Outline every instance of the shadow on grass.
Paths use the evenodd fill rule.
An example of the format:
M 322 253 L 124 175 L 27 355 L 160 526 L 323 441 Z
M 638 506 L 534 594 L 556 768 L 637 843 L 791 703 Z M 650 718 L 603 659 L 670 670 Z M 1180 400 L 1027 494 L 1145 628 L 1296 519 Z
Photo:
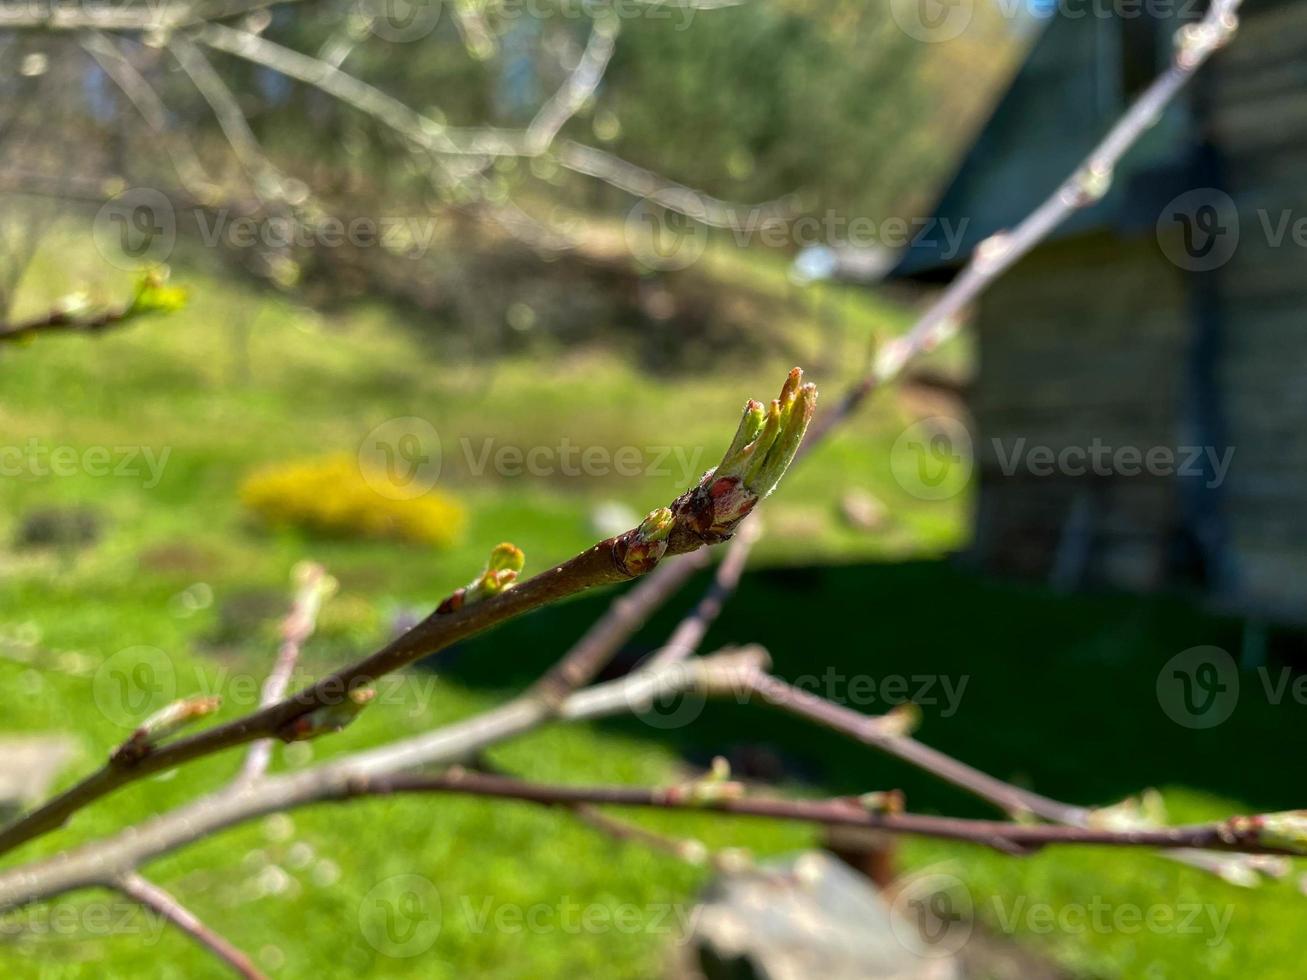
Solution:
M 777 674 L 871 715 L 907 698 L 923 708 L 919 739 L 991 773 L 1060 799 L 1087 804 L 1111 803 L 1149 786 L 1189 786 L 1242 801 L 1251 809 L 1281 809 L 1299 805 L 1301 754 L 1297 744 L 1302 707 L 1287 694 L 1276 705 L 1266 686 L 1278 682 L 1280 667 L 1240 672 L 1240 696 L 1228 721 L 1204 730 L 1185 727 L 1169 718 L 1156 693 L 1159 673 L 1171 657 L 1193 646 L 1214 645 L 1239 656 L 1242 621 L 1210 615 L 1177 598 L 1053 594 L 1041 589 L 986 579 L 945 562 L 765 570 L 748 574 L 709 637 L 705 651 L 727 643 L 762 642 L 772 653 Z M 840 793 L 901 786 L 914 810 L 986 815 L 989 809 L 915 770 L 764 705 L 686 703 L 648 718 L 606 721 L 601 727 L 662 742 L 695 761 L 722 752 L 766 772 L 769 767 Z M 433 665 L 466 685 L 519 689 L 541 673 L 605 608 L 612 594 L 587 597 L 527 617 L 441 655 Z M 616 668 L 625 668 L 664 639 L 707 582 L 701 576 L 629 644 Z

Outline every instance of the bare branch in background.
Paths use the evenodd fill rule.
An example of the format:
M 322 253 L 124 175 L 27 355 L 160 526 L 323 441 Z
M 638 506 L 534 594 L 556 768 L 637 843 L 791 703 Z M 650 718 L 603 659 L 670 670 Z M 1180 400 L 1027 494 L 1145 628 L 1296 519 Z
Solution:
M 748 221 L 764 223 L 782 218 L 793 211 L 790 202 L 785 199 L 751 205 L 734 204 L 669 180 L 599 149 L 571 140 L 562 140 L 554 150 L 560 164 L 570 170 L 597 178 L 633 195 L 645 198 L 667 209 L 692 218 L 712 227 L 727 228 L 749 227 Z
M 168 124 L 168 112 L 159 95 L 110 36 L 97 32 L 88 32 L 80 38 L 81 45 L 128 98 L 154 134 L 161 139 L 179 179 L 189 194 L 205 200 L 215 195 L 217 185 L 207 173 L 190 141 Z
M 601 81 L 614 51 L 620 23 L 616 16 L 601 17 L 593 22 L 589 40 L 576 65 L 563 84 L 545 103 L 527 127 L 525 134 L 525 150 L 528 155 L 537 155 L 546 151 L 553 143 L 562 126 L 578 112 L 593 95 Z
M 299 3 L 303 0 L 214 0 L 210 2 L 183 2 L 176 0 L 161 2 L 124 3 L 118 6 L 90 4 L 32 3 L 19 0 L 0 0 L 0 29 L 51 31 L 70 31 L 93 30 L 138 33 L 162 33 L 208 21 L 238 17 L 271 7 Z
M 322 604 L 336 589 L 336 583 L 320 564 L 305 562 L 296 568 L 293 575 L 297 589 L 291 610 L 281 625 L 283 639 L 273 669 L 266 679 L 261 692 L 260 704 L 264 707 L 274 704 L 284 696 L 289 685 L 302 648 L 316 628 L 317 616 Z M 260 778 L 266 772 L 271 759 L 272 739 L 264 739 L 251 744 L 242 768 L 235 781 L 237 786 Z
M 0 871 L 0 909 L 99 884 L 132 871 L 151 860 L 239 822 L 343 792 L 353 781 L 411 769 L 465 762 L 490 746 L 528 733 L 553 720 L 583 722 L 629 713 L 659 695 L 692 691 L 719 698 L 733 691 L 741 671 L 756 669 L 763 663 L 761 651 L 752 648 L 699 658 L 662 671 L 644 671 L 576 693 L 555 711 L 538 699 L 524 696 L 471 718 L 292 773 L 268 776 L 239 787 L 230 786 L 120 833 L 37 862 Z
M 727 551 L 725 558 L 719 563 L 710 587 L 691 613 L 680 622 L 662 648 L 650 655 L 647 665 L 651 667 L 662 667 L 694 655 L 698 650 L 707 632 L 738 585 L 753 544 L 759 537 L 762 529 L 759 520 L 744 523 L 735 539 L 738 544 Z
M 262 197 L 271 192 L 278 199 L 285 198 L 287 179 L 264 153 L 235 96 L 200 49 L 183 33 L 171 35 L 167 47 L 210 107 L 237 160 L 249 178 L 256 194 Z
M 666 601 L 700 568 L 707 564 L 707 552 L 696 552 L 690 555 L 665 561 L 631 591 L 613 601 L 608 609 L 537 684 L 536 689 L 546 700 L 556 702 L 593 680 L 630 637 L 634 635 L 654 611 Z
M 479 0 L 454 0 L 450 5 L 455 26 L 468 54 L 476 60 L 484 60 L 492 56 L 498 48 L 498 43 L 480 8 Z
M 247 980 L 266 980 L 266 976 L 256 969 L 249 957 L 226 939 L 206 925 L 168 892 L 138 874 L 132 873 L 117 879 L 113 885 L 126 896 L 174 925 Z
M 408 774 L 357 781 L 334 799 L 398 793 L 454 793 L 511 799 L 548 805 L 583 804 L 698 811 L 867 828 L 889 832 L 963 841 L 983 846 L 1010 845 L 1003 850 L 1033 851 L 1049 845 L 1086 845 L 1159 848 L 1165 849 L 1198 847 L 1247 853 L 1291 856 L 1302 853 L 1302 843 L 1295 839 L 1307 826 L 1307 817 L 1296 814 L 1265 814 L 1177 827 L 1136 829 L 1087 828 L 929 816 L 895 811 L 892 793 L 874 792 L 858 797 L 815 801 L 762 798 L 713 793 L 713 784 L 649 788 L 627 786 L 585 787 L 543 784 L 470 772 L 459 767 L 441 776 Z

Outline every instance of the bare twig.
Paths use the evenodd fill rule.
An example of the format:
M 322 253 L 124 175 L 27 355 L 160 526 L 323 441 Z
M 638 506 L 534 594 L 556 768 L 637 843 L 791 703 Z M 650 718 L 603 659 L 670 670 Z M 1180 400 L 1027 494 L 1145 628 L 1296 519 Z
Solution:
M 629 713 L 657 694 L 696 690 L 715 697 L 732 691 L 740 672 L 762 665 L 757 648 L 694 659 L 663 671 L 645 671 L 574 694 L 555 712 L 537 698 L 522 697 L 477 716 L 293 773 L 271 775 L 239 787 L 228 787 L 120 833 L 34 863 L 0 871 L 0 909 L 115 880 L 151 860 L 239 822 L 343 792 L 352 782 L 408 769 L 451 764 L 469 759 L 481 750 L 533 730 L 555 718 L 576 723 Z
M 547 700 L 558 701 L 592 681 L 625 642 L 647 621 L 648 617 L 672 595 L 699 569 L 707 564 L 708 554 L 701 551 L 664 562 L 634 588 L 614 600 L 605 612 L 573 646 L 554 668 L 537 683 L 536 688 Z
M 216 184 L 207 174 L 191 142 L 168 125 L 168 112 L 159 95 L 112 38 L 102 33 L 90 32 L 81 37 L 80 44 L 127 97 L 154 134 L 161 139 L 179 180 L 188 193 L 204 200 L 215 195 Z
M 285 178 L 264 153 L 235 96 L 200 49 L 183 32 L 170 37 L 168 47 L 178 63 L 210 107 L 237 160 L 250 179 L 256 193 L 262 196 L 269 183 L 275 183 L 279 197 L 283 191 Z
M 611 816 L 592 804 L 584 803 L 561 804 L 571 812 L 583 823 L 616 840 L 639 843 L 652 849 L 675 856 L 690 863 L 701 864 L 709 857 L 709 852 L 702 842 L 687 838 L 672 838 L 626 820 Z M 509 778 L 515 777 L 501 769 L 479 754 L 469 767 L 480 773 Z
M 116 879 L 113 885 L 124 895 L 157 914 L 181 930 L 247 980 L 266 980 L 265 975 L 258 970 L 248 956 L 232 944 L 224 937 L 207 926 L 168 892 L 136 873 L 131 873 Z
M 843 798 L 817 801 L 743 797 L 701 798 L 684 787 L 648 788 L 621 786 L 595 787 L 543 784 L 455 769 L 442 775 L 402 774 L 354 782 L 335 798 L 403 793 L 455 793 L 520 800 L 539 804 L 568 806 L 582 804 L 702 811 L 874 829 L 888 832 L 957 840 L 992 847 L 995 840 L 1027 852 L 1051 845 L 1094 845 L 1169 849 L 1198 847 L 1252 854 L 1294 855 L 1300 852 L 1289 843 L 1269 843 L 1263 827 L 1279 815 L 1258 815 L 1184 826 L 1134 829 L 1088 828 L 930 816 L 878 808 L 885 794 L 869 794 L 869 799 Z
M 1063 803 L 1003 782 L 911 738 L 893 715 L 868 716 L 793 686 L 761 671 L 741 674 L 740 681 L 768 703 L 900 759 L 993 804 L 1014 817 L 1032 815 L 1048 821 L 1081 824 L 1090 810 Z
M 163 33 L 207 21 L 241 16 L 258 10 L 300 2 L 302 0 L 246 0 L 239 2 L 196 3 L 189 0 L 175 0 L 171 2 L 110 5 L 19 2 L 4 0 L 0 5 L 0 29 L 14 30 L 63 31 L 96 30 L 135 33 Z
M 736 588 L 750 553 L 753 542 L 760 536 L 761 523 L 755 520 L 743 524 L 735 539 L 736 544 L 728 550 L 724 559 L 719 563 L 710 587 L 691 613 L 680 622 L 665 644 L 648 658 L 648 666 L 659 667 L 674 663 L 694 654 L 699 648 L 707 632 Z
M 293 575 L 297 588 L 291 610 L 281 625 L 283 640 L 279 648 L 277 659 L 262 688 L 260 705 L 266 707 L 281 699 L 286 691 L 299 658 L 301 648 L 316 628 L 317 616 L 322 603 L 335 590 L 335 583 L 322 566 L 315 563 L 303 563 L 295 568 Z M 263 739 L 253 743 L 250 747 L 241 770 L 236 779 L 237 785 L 257 779 L 265 773 L 271 760 L 272 739 Z
M 546 151 L 552 144 L 562 126 L 578 112 L 593 95 L 602 79 L 614 51 L 620 23 L 616 16 L 600 16 L 593 22 L 589 40 L 575 67 L 559 89 L 548 99 L 528 125 L 525 134 L 525 147 L 528 154 L 537 155 Z

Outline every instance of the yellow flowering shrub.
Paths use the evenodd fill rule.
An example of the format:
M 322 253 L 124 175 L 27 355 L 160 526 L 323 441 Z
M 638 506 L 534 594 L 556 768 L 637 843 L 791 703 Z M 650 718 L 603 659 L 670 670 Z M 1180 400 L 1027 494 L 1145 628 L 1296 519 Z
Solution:
M 460 539 L 466 520 L 466 509 L 457 501 L 434 490 L 406 500 L 406 488 L 394 484 L 383 470 L 370 470 L 365 473 L 356 457 L 342 453 L 281 463 L 253 473 L 242 484 L 239 495 L 243 505 L 271 527 L 297 527 L 317 534 L 339 537 L 389 538 L 448 548 Z

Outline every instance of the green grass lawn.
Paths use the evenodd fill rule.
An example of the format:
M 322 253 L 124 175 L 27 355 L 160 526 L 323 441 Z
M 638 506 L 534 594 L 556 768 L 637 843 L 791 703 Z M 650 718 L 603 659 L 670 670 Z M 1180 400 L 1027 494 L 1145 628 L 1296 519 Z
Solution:
M 105 663 L 127 647 L 165 650 L 181 693 L 195 688 L 228 693 L 227 719 L 271 660 L 290 567 L 305 557 L 323 561 L 342 582 L 305 657 L 305 671 L 320 672 L 377 646 L 396 613 L 430 605 L 472 576 L 496 541 L 517 542 L 536 571 L 592 543 L 595 507 L 618 503 L 638 513 L 666 502 L 717 458 L 747 397 L 771 396 L 789 365 L 779 358 L 681 379 L 653 377 L 596 350 L 473 368 L 445 359 L 439 337 L 422 337 L 379 306 L 326 316 L 242 285 L 179 269 L 196 296 L 185 312 L 96 338 L 52 337 L 3 354 L 0 445 L 111 451 L 150 449 L 161 475 L 20 474 L 0 480 L 0 675 L 9 732 L 69 731 L 80 750 L 64 781 L 93 767 L 126 732 L 105 709 Z M 1108 803 L 1146 786 L 1160 786 L 1176 819 L 1296 804 L 1292 709 L 1246 699 L 1226 726 L 1194 733 L 1168 723 L 1152 694 L 1158 667 L 1177 651 L 1202 642 L 1237 647 L 1239 626 L 1163 599 L 1065 598 L 981 581 L 936 560 L 964 539 L 966 496 L 935 504 L 913 497 L 891 475 L 888 449 L 910 418 L 886 398 L 810 458 L 770 503 L 759 565 L 714 631 L 714 642 L 764 641 L 785 677 L 947 678 L 961 698 L 924 707 L 923 739 L 994 773 L 1077 802 Z M 241 826 L 153 864 L 148 872 L 275 973 L 290 976 L 650 976 L 659 972 L 705 873 L 634 845 L 613 842 L 560 813 L 449 798 L 388 800 L 314 808 Z M 1091 977 L 1298 976 L 1295 927 L 1305 906 L 1293 880 L 1246 892 L 1148 854 L 1054 851 L 1019 861 L 959 846 L 912 841 L 901 853 L 907 867 L 945 867 L 969 885 L 979 920 Z M 774 757 L 792 789 L 820 794 L 902 785 L 915 810 L 985 814 L 975 803 L 904 768 L 760 707 L 709 704 L 693 727 L 665 730 L 635 720 L 544 731 L 494 750 L 494 761 L 538 779 L 663 783 L 717 752 Z M 440 486 L 470 510 L 464 539 L 448 551 L 387 542 L 325 541 L 259 528 L 236 499 L 244 475 L 276 460 L 356 451 L 378 424 L 416 415 L 440 433 Z M 596 595 L 553 608 L 451 650 L 337 737 L 277 750 L 276 766 L 291 768 L 460 718 L 510 695 L 561 653 L 610 597 Z M 208 957 L 172 931 L 126 913 L 111 896 L 86 894 L 13 917 L 0 937 L 0 975 L 52 977 L 224 976 Z M 235 773 L 236 753 L 138 783 L 79 815 L 70 826 L 5 859 L 7 863 L 50 853 L 190 799 Z M 1044 902 L 1057 909 L 1098 899 L 1115 907 L 1186 903 L 1232 912 L 1222 934 L 1123 930 L 1044 933 L 1019 910 Z M 636 474 L 477 474 L 468 456 L 504 446 L 558 450 L 562 439 L 609 453 L 635 446 L 642 464 Z M 853 355 L 817 362 L 809 372 L 831 398 L 860 369 L 868 338 L 900 329 L 902 313 L 858 293 L 831 290 Z M 773 855 L 811 844 L 810 830 L 751 821 L 639 814 L 649 826 Z M 104 527 L 99 542 L 80 552 L 10 546 L 25 516 L 41 507 L 93 506 Z M 128 282 L 75 250 L 41 256 L 21 294 L 33 309 L 87 280 L 118 296 Z M 393 876 L 415 874 L 429 883 L 412 957 L 375 940 L 375 917 L 392 899 Z M 839 500 L 853 488 L 872 492 L 894 516 L 877 534 L 850 529 L 839 517 Z M 640 635 L 629 654 L 656 644 L 692 600 L 691 590 Z M 800 314 L 795 332 L 817 330 Z

